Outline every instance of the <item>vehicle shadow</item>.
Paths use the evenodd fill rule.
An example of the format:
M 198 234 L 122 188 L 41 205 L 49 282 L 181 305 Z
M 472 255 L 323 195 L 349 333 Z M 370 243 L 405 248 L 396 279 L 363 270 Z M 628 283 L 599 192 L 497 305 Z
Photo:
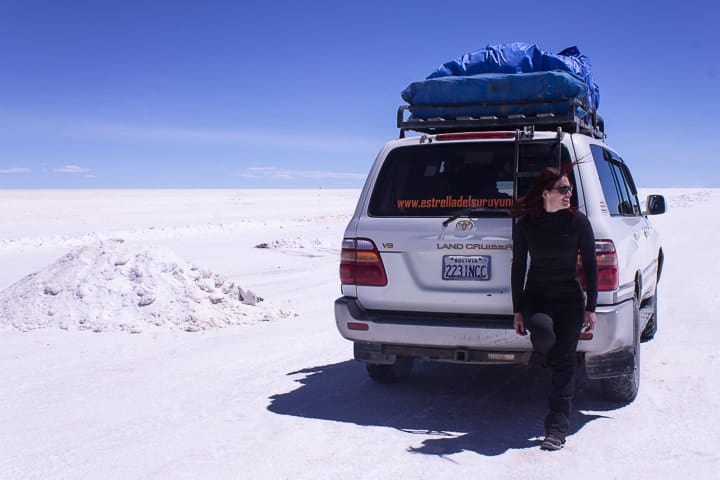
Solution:
M 509 450 L 538 446 L 544 431 L 543 421 L 550 381 L 548 370 L 515 365 L 488 366 L 443 364 L 432 362 L 418 362 L 410 380 L 403 384 L 381 385 L 370 380 L 363 364 L 350 360 L 345 362 L 309 368 L 290 373 L 301 386 L 296 390 L 271 396 L 268 410 L 278 414 L 351 423 L 364 426 L 384 426 L 425 437 L 420 446 L 408 447 L 409 452 L 442 456 L 466 450 L 489 456 L 499 455 Z M 606 412 L 620 408 L 626 404 L 601 400 L 601 393 L 597 385 L 586 378 L 583 367 L 577 369 L 576 391 L 569 435 L 573 434 L 595 419 L 608 417 L 597 414 L 585 414 L 582 410 Z

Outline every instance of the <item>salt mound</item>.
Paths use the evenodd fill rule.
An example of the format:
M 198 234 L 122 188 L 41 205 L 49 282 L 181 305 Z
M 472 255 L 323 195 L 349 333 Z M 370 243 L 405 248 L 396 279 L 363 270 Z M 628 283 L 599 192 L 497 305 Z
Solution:
M 0 293 L 0 327 L 12 326 L 23 331 L 46 327 L 100 331 L 124 330 L 136 333 L 148 328 L 166 328 L 192 331 L 272 320 L 289 316 L 288 312 L 259 304 L 262 300 L 252 292 L 224 279 L 220 276 L 191 264 L 165 249 L 132 249 L 116 239 L 74 249 L 50 266 L 21 280 Z
M 299 236 L 291 239 L 279 239 L 268 242 L 264 242 L 254 246 L 255 248 L 268 249 L 299 249 L 328 248 L 332 246 L 327 242 L 316 238 L 314 239 L 309 239 Z

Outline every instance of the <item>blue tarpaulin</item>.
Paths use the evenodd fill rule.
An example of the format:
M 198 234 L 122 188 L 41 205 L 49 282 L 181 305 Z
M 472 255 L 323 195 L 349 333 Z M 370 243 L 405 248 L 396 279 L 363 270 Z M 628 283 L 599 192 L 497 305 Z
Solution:
M 412 83 L 402 93 L 402 98 L 411 106 L 434 105 L 454 105 L 474 103 L 513 104 L 511 113 L 522 112 L 522 102 L 530 102 L 531 113 L 537 113 L 543 109 L 542 100 L 552 101 L 578 98 L 586 112 L 596 111 L 599 104 L 599 89 L 593 81 L 590 60 L 575 47 L 570 47 L 557 54 L 544 53 L 536 44 L 516 43 L 488 45 L 485 49 L 471 52 L 440 66 L 424 80 Z M 422 109 L 413 109 L 413 117 L 422 116 Z

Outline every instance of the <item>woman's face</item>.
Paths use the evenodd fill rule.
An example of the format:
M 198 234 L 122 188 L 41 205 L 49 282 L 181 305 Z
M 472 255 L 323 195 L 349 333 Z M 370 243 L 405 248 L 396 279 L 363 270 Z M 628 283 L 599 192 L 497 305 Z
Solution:
M 551 189 L 548 189 L 543 192 L 543 200 L 544 208 L 547 212 L 552 213 L 570 207 L 570 201 L 572 194 L 572 187 L 567 177 L 562 176 Z

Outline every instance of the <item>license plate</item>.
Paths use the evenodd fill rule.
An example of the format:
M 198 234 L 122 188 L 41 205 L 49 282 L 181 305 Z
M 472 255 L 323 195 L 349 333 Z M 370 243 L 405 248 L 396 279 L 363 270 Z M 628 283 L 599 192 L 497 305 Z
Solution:
M 485 281 L 490 280 L 491 270 L 490 271 L 491 261 L 491 257 L 483 255 L 481 256 L 443 256 L 442 269 L 442 280 L 474 280 Z

